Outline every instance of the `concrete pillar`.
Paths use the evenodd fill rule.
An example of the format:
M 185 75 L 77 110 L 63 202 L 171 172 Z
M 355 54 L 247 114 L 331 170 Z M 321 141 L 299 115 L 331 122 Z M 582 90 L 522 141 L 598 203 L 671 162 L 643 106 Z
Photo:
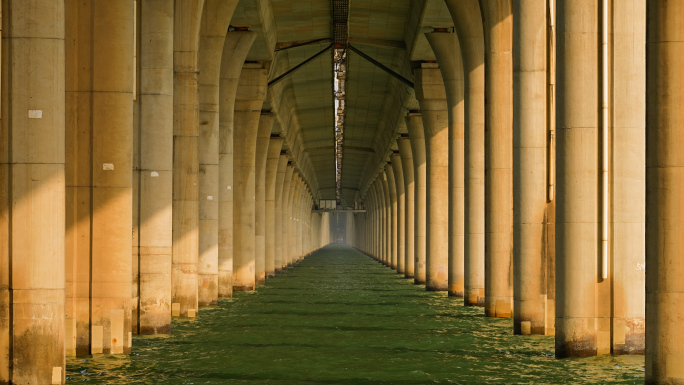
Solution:
M 547 273 L 546 253 L 547 191 L 548 178 L 547 165 L 547 50 L 547 13 L 546 0 L 522 0 L 514 3 L 514 47 L 513 54 L 514 76 L 514 129 L 513 148 L 514 170 L 514 299 L 514 334 L 545 334 L 547 315 L 546 303 Z
M 288 267 L 296 264 L 298 255 L 299 239 L 299 230 L 298 221 L 299 213 L 300 185 L 299 187 L 300 179 L 301 178 L 297 170 L 293 176 L 293 182 L 291 186 L 292 190 L 291 201 L 290 206 L 291 204 L 291 232 L 292 236 L 290 244 L 290 251 L 288 261 Z
M 386 250 L 385 257 L 385 264 L 387 267 L 391 267 L 392 256 L 393 252 L 392 237 L 392 205 L 390 195 L 388 178 L 387 174 L 383 170 L 381 185 L 382 183 L 383 192 L 385 195 L 385 225 L 384 223 L 385 231 L 385 246 Z
M 368 239 L 369 243 L 369 254 L 375 259 L 376 228 L 375 224 L 376 218 L 376 203 L 373 184 L 371 184 L 368 189 L 367 193 L 367 197 L 369 204 L 369 227 L 368 225 L 369 233 Z
M 290 182 L 287 206 L 287 219 L 288 223 L 287 230 L 287 237 L 288 241 L 287 256 L 285 263 L 287 267 L 292 266 L 296 244 L 295 219 L 294 221 L 295 208 L 294 206 L 297 183 L 298 172 L 293 170 L 292 177 Z
M 390 222 L 389 227 L 390 230 L 388 239 L 390 239 L 391 259 L 389 262 L 389 266 L 393 269 L 397 270 L 398 263 L 397 240 L 398 235 L 397 232 L 398 219 L 397 206 L 397 198 L 396 185 L 394 176 L 393 165 L 389 162 L 385 167 L 385 175 L 389 193 Z
M 597 315 L 597 286 L 601 285 L 600 267 L 600 228 L 598 224 L 600 180 L 599 137 L 600 106 L 599 43 L 600 8 L 598 0 L 562 0 L 557 3 L 558 46 L 557 91 L 557 206 L 556 237 L 556 324 L 555 345 L 556 357 L 589 356 L 609 352 L 610 330 L 609 318 L 599 319 Z
M 449 122 L 448 123 L 448 138 L 449 142 L 448 157 L 448 189 L 449 193 L 448 206 L 448 221 L 449 231 L 448 254 L 448 291 L 450 296 L 463 297 L 464 287 L 464 193 L 465 171 L 464 146 L 464 76 L 461 51 L 458 37 L 451 33 L 431 33 L 426 36 L 438 60 L 445 88 Z
M 298 187 L 299 191 L 299 198 L 297 202 L 297 229 L 298 233 L 297 237 L 297 241 L 296 258 L 295 263 L 298 263 L 302 258 L 303 253 L 304 235 L 304 219 L 303 210 L 305 198 L 306 191 L 303 184 L 303 180 L 300 182 Z
M 282 261 L 281 270 L 287 268 L 288 264 L 288 257 L 290 252 L 291 234 L 290 232 L 291 228 L 291 205 L 290 207 L 291 190 L 294 168 L 291 164 L 287 164 L 283 182 L 282 203 L 282 247 Z
M 375 182 L 370 186 L 368 194 L 370 199 L 371 205 L 371 224 L 370 228 L 371 232 L 370 239 L 370 252 L 371 256 L 377 260 L 378 252 L 377 247 L 380 237 L 378 234 L 378 201 L 375 190 Z
M 368 233 L 366 241 L 367 245 L 367 251 L 366 251 L 369 256 L 373 256 L 373 250 L 374 244 L 373 239 L 375 234 L 374 231 L 374 211 L 375 203 L 373 197 L 373 192 L 372 185 L 369 185 L 364 198 L 364 205 L 366 206 L 367 214 L 367 229 Z
M 132 283 L 132 214 L 133 72 L 134 59 L 133 55 L 134 9 L 130 1 L 118 0 L 109 2 L 89 1 L 68 6 L 70 43 L 67 52 L 69 59 L 69 96 L 67 106 L 70 119 L 67 124 L 68 145 L 67 174 L 69 216 L 67 223 L 69 230 L 66 252 L 71 285 L 67 294 L 71 307 L 69 314 L 69 354 L 130 353 L 131 343 Z
M 199 70 L 199 117 L 200 121 L 199 132 L 199 212 L 198 305 L 205 306 L 216 304 L 218 300 L 219 194 L 219 102 L 220 94 L 219 89 L 222 57 L 227 29 L 238 1 L 205 0 L 202 19 L 198 60 Z
M 256 282 L 255 277 L 256 251 L 256 202 L 255 198 L 256 174 L 255 163 L 256 159 L 257 137 L 262 105 L 267 92 L 267 71 L 261 68 L 261 64 L 252 63 L 244 65 L 240 78 L 236 95 L 234 113 L 234 143 L 239 144 L 234 147 L 234 190 L 234 226 L 233 291 L 247 291 L 254 290 Z
M 391 155 L 397 200 L 397 237 L 395 245 L 397 252 L 397 272 L 404 275 L 406 271 L 406 198 L 404 176 L 401 158 L 399 152 L 395 152 Z
M 226 33 L 222 55 L 219 93 L 219 226 L 218 263 L 219 285 L 219 297 L 231 297 L 233 288 L 233 262 L 234 236 L 233 232 L 234 216 L 233 204 L 234 200 L 234 153 L 233 149 L 234 137 L 234 110 L 236 94 L 244 61 L 257 34 L 249 31 L 234 31 Z
M 375 182 L 376 193 L 376 197 L 378 201 L 378 232 L 379 236 L 378 241 L 378 260 L 382 263 L 386 265 L 387 257 L 387 200 L 388 200 L 385 194 L 385 190 L 382 181 L 382 174 L 379 174 Z
M 134 207 L 140 209 L 134 217 L 134 224 L 137 228 L 137 250 L 134 257 L 134 268 L 138 266 L 138 290 L 139 294 L 137 306 L 137 332 L 141 334 L 169 334 L 171 325 L 172 214 L 173 170 L 173 116 L 167 112 L 173 110 L 173 24 L 174 2 L 170 0 L 149 0 L 138 2 L 140 26 L 139 76 L 143 81 L 139 82 L 138 103 L 139 109 L 138 144 L 133 150 L 139 149 L 137 177 L 134 181 L 139 181 L 138 202 Z
M 613 291 L 613 333 L 612 354 L 645 354 L 645 288 L 646 282 L 645 267 L 646 169 L 646 146 L 644 141 L 646 118 L 646 17 L 646 0 L 631 0 L 613 2 L 613 82 L 613 108 L 612 183 L 613 221 L 612 225 Z
M 173 209 L 173 256 L 172 279 L 172 316 L 191 317 L 196 316 L 198 305 L 198 280 L 197 269 L 199 246 L 198 220 L 199 216 L 199 188 L 198 184 L 199 150 L 199 115 L 198 64 L 197 57 L 203 0 L 175 2 L 174 45 L 174 101 L 173 116 L 174 120 Z
M 65 314 L 66 318 L 65 335 L 65 353 L 70 356 L 90 354 L 90 324 L 91 240 L 92 201 L 91 196 L 93 176 L 91 170 L 93 160 L 90 152 L 92 132 L 92 115 L 89 110 L 92 103 L 92 86 L 89 75 L 92 71 L 92 60 L 80 58 L 85 52 L 89 58 L 92 47 L 92 29 L 85 27 L 91 24 L 78 16 L 84 13 L 91 14 L 92 3 L 88 2 L 81 4 L 72 0 L 59 7 L 52 5 L 52 9 L 65 9 L 65 38 L 68 43 L 64 49 L 66 68 L 65 107 L 68 112 L 65 117 L 67 145 L 65 163 L 66 200 L 65 215 L 66 224 L 65 255 Z M 3 118 L 3 128 L 5 123 L 11 120 Z M 3 13 L 8 16 L 8 10 L 4 8 Z M 2 100 L 7 100 L 4 93 Z
M 300 172 L 296 176 L 294 196 L 293 197 L 293 213 L 294 239 L 294 243 L 292 253 L 292 264 L 296 264 L 300 260 L 301 254 L 302 232 L 301 219 L 302 197 L 303 192 L 302 183 L 302 177 Z
M 281 272 L 283 267 L 283 253 L 284 249 L 283 224 L 283 190 L 288 161 L 285 153 L 281 152 L 278 158 L 275 186 L 275 216 L 274 239 L 274 271 L 276 274 Z
M 302 181 L 302 197 L 300 200 L 300 223 L 301 241 L 299 249 L 299 258 L 298 262 L 302 260 L 306 254 L 307 225 L 307 219 L 310 215 L 310 211 L 307 213 L 306 206 L 308 203 L 308 191 Z
M 382 233 L 380 225 L 382 220 L 381 215 L 381 207 L 380 198 L 378 194 L 378 186 L 377 181 L 374 181 L 372 185 L 372 190 L 371 195 L 373 203 L 373 239 L 372 254 L 376 260 L 381 261 L 381 247 Z
M 448 114 L 445 89 L 440 70 L 435 63 L 422 63 L 421 68 L 414 71 L 416 83 L 416 97 L 421 107 L 425 140 L 426 168 L 426 289 L 433 291 L 448 291 L 449 241 L 449 144 Z
M 513 317 L 513 189 L 512 158 L 513 142 L 513 98 L 512 79 L 513 75 L 512 60 L 512 0 L 490 0 L 481 2 L 484 24 L 486 55 L 485 54 L 486 77 L 486 148 L 485 155 L 486 173 L 485 194 L 487 198 L 485 212 L 485 263 L 487 267 L 485 271 L 485 316 L 508 318 Z
M 378 179 L 374 183 L 374 199 L 376 203 L 376 217 L 375 224 L 377 236 L 376 241 L 376 250 L 375 255 L 377 260 L 382 263 L 384 256 L 384 213 L 384 201 L 383 203 L 384 195 Z
M 371 184 L 366 192 L 365 203 L 367 211 L 367 218 L 368 216 L 367 227 L 368 232 L 367 241 L 367 254 L 373 257 L 374 251 L 375 225 L 374 227 L 375 217 L 375 203 L 372 184 Z
M 444 0 L 454 21 L 462 55 L 464 71 L 464 153 L 465 165 L 464 176 L 465 180 L 464 205 L 465 236 L 464 243 L 464 306 L 485 306 L 485 235 L 485 181 L 485 75 L 484 40 L 481 9 L 478 0 Z
M 416 284 L 426 284 L 426 278 L 426 187 L 427 169 L 426 164 L 425 141 L 422 118 L 420 113 L 409 113 L 406 119 L 408 130 L 409 132 L 414 173 L 414 221 L 415 225 L 414 236 L 414 279 Z
M 328 213 L 321 213 L 321 245 L 324 246 L 328 245 L 330 242 L 330 237 L 329 239 L 330 231 L 330 214 Z
M 90 296 L 91 354 L 98 353 L 98 345 L 102 344 L 100 353 L 111 354 L 130 353 L 132 345 L 131 321 L 132 301 L 131 295 L 132 289 L 132 173 L 134 54 L 134 8 L 129 0 L 92 1 L 92 16 L 85 22 L 92 27 L 92 73 L 91 126 L 92 176 L 91 205 L 92 213 L 91 232 L 91 285 Z
M 3 40 L 2 134 L 0 138 L 0 176 L 3 187 L 0 202 L 2 206 L 0 269 L 0 382 L 20 384 L 63 384 L 65 380 L 65 256 L 65 109 L 65 24 L 64 1 L 45 0 L 35 1 L 10 0 L 2 2 L 2 17 L 5 28 Z
M 612 204 L 613 213 L 611 254 L 613 261 L 613 333 L 612 354 L 645 354 L 645 295 L 646 277 L 644 267 L 646 263 L 645 237 L 646 227 L 646 146 L 644 139 L 646 128 L 646 25 L 646 0 L 613 1 L 612 43 L 613 47 L 613 99 L 612 172 Z M 648 129 L 655 129 L 658 125 L 654 122 Z
M 293 203 L 293 213 L 294 239 L 294 245 L 292 253 L 292 264 L 296 264 L 300 260 L 301 241 L 302 237 L 301 228 L 301 215 L 302 189 L 302 183 L 301 174 L 298 174 L 296 179 Z
M 255 195 L 256 199 L 255 210 L 255 279 L 257 285 L 264 285 L 266 277 L 266 166 L 269 149 L 269 145 L 270 137 L 275 117 L 272 113 L 264 111 L 260 118 L 258 127 L 255 157 Z
M 279 227 L 276 218 L 276 203 L 277 199 L 276 195 L 278 174 L 280 174 L 281 182 L 280 189 L 282 193 L 282 177 L 284 176 L 287 159 L 284 155 L 280 155 L 284 139 L 278 136 L 270 138 L 268 152 L 266 168 L 266 205 L 265 219 L 266 225 L 265 231 L 266 239 L 265 257 L 266 255 L 266 278 L 275 276 L 276 270 L 276 243 L 277 233 L 276 228 Z M 281 256 L 280 261 L 283 261 Z
M 380 261 L 379 256 L 379 244 L 381 238 L 381 234 L 379 228 L 380 217 L 379 206 L 380 205 L 377 194 L 377 184 L 374 180 L 369 187 L 369 194 L 371 199 L 372 205 L 372 224 L 371 228 L 372 232 L 371 247 L 371 254 L 376 260 Z
M 684 111 L 680 102 L 684 97 L 684 81 L 681 70 L 681 64 L 684 60 L 684 26 L 680 20 L 684 7 L 683 2 L 661 1 L 647 2 L 647 38 L 646 52 L 647 62 L 647 120 L 646 175 L 647 179 L 646 202 L 647 211 L 646 240 L 646 335 L 646 384 L 681 384 L 684 377 L 683 369 L 684 345 L 681 332 L 684 319 L 681 310 L 684 306 L 684 282 L 681 278 L 684 271 L 684 261 L 681 257 L 682 237 L 681 223 L 684 211 L 681 201 L 684 191 L 684 153 L 681 145 L 684 141 L 680 124 L 684 119 Z
M 412 155 L 410 138 L 402 137 L 397 140 L 402 165 L 405 196 L 405 278 L 414 278 L 415 254 L 415 205 L 415 191 L 413 159 Z

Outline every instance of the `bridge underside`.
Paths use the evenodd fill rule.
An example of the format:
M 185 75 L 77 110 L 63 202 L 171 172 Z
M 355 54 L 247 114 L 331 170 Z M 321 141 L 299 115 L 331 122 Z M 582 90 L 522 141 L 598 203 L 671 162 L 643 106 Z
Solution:
M 684 79 L 677 71 L 684 60 L 682 4 L 667 1 L 531 0 L 332 0 L 3 0 L 0 114 L 0 383 L 65 383 L 64 356 L 131 353 L 133 334 L 169 334 L 173 317 L 201 317 L 202 309 L 238 291 L 250 290 L 330 242 L 346 242 L 430 290 L 464 298 L 465 306 L 481 306 L 487 317 L 513 318 L 515 334 L 555 335 L 556 358 L 610 354 L 646 354 L 646 383 L 683 383 L 684 342 L 680 336 L 684 260 L 679 255 L 682 233 L 684 183 L 681 129 Z

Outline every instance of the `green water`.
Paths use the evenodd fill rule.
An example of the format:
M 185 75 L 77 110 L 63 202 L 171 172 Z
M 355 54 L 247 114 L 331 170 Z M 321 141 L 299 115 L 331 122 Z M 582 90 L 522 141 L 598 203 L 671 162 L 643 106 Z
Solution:
M 429 292 L 359 252 L 342 246 L 329 246 L 250 293 L 237 293 L 234 299 L 221 301 L 218 306 L 201 310 L 198 319 L 174 320 L 172 335 L 163 337 L 138 337 L 133 340 L 133 355 L 68 358 L 67 383 L 116 384 L 456 384 L 643 384 L 644 356 L 628 356 L 557 360 L 553 358 L 553 337 L 512 335 L 512 320 L 484 318 L 482 308 L 464 308 L 461 301 L 439 293 Z

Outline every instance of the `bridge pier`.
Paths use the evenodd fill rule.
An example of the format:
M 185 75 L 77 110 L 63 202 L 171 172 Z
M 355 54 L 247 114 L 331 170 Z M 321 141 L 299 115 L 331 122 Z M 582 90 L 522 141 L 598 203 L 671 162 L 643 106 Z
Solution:
M 415 249 L 414 254 L 414 279 L 416 284 L 426 284 L 426 223 L 427 219 L 426 212 L 426 203 L 427 175 L 425 145 L 425 138 L 422 118 L 420 113 L 409 113 L 406 119 L 406 123 L 409 133 L 413 163 L 414 177 L 414 208 L 415 212 L 414 219 L 415 226 L 414 235 L 415 239 L 414 244 Z

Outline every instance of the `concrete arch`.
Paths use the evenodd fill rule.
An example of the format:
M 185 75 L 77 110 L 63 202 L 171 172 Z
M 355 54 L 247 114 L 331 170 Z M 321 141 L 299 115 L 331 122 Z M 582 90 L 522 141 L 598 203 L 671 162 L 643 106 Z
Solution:
M 181 0 L 175 2 L 174 23 L 174 127 L 173 218 L 172 283 L 172 312 L 173 316 L 190 317 L 196 316 L 198 309 L 197 267 L 199 247 L 198 221 L 199 217 L 199 127 L 198 56 L 200 37 L 200 31 L 204 0 Z
M 198 293 L 198 302 L 200 306 L 217 304 L 219 296 L 219 221 L 220 187 L 219 178 L 220 172 L 219 147 L 220 141 L 219 112 L 221 65 L 226 36 L 229 24 L 238 2 L 237 0 L 229 1 L 205 0 L 200 29 L 200 38 L 198 54 L 199 84 L 199 118 L 200 122 L 199 137 L 199 218 Z
M 477 0 L 445 0 L 452 17 L 462 54 L 464 74 L 464 161 L 467 165 L 464 170 L 464 304 L 468 306 L 484 306 L 485 288 L 485 261 L 484 257 L 485 243 L 485 206 L 484 202 L 485 192 L 485 159 L 485 74 L 484 59 L 485 51 L 481 8 Z

